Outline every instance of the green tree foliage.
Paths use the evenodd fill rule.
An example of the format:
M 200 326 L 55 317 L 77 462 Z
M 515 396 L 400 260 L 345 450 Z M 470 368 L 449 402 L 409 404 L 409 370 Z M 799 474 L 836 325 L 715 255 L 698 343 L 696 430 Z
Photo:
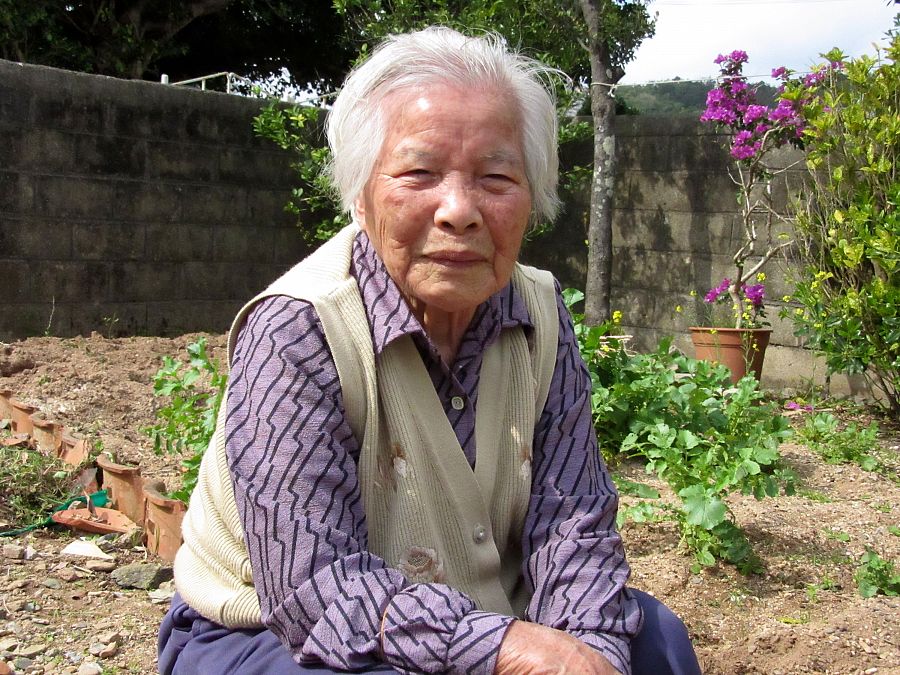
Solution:
M 287 68 L 299 84 L 335 83 L 350 63 L 351 52 L 343 38 L 345 27 L 328 4 L 311 0 L 74 0 L 68 3 L 57 0 L 0 0 L 0 58 L 127 78 L 158 77 L 164 71 L 175 80 L 229 70 L 250 77 L 264 77 Z
M 895 416 L 900 412 L 900 207 L 900 32 L 893 30 L 889 46 L 875 58 L 867 56 L 848 61 L 838 49 L 825 55 L 832 66 L 821 68 L 804 85 L 817 92 L 803 112 L 808 124 L 804 134 L 810 179 L 802 194 L 796 215 L 796 228 L 802 247 L 804 265 L 796 285 L 794 299 L 801 306 L 791 314 L 798 332 L 825 358 L 830 372 L 862 373 L 883 394 Z M 785 96 L 805 97 L 803 84 L 785 92 Z
M 671 82 L 652 83 L 644 85 L 620 85 L 616 90 L 617 99 L 623 102 L 631 114 L 661 115 L 688 115 L 697 116 L 705 109 L 707 92 L 715 86 L 714 81 L 692 81 L 675 79 Z M 757 103 L 768 106 L 774 103 L 776 95 L 776 88 L 763 83 L 754 86 Z

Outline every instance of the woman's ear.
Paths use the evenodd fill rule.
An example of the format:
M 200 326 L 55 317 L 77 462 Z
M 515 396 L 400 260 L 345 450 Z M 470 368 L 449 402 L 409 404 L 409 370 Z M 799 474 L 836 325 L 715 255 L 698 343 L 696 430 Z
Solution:
M 366 213 L 364 203 L 364 198 L 362 194 L 360 194 L 355 201 L 353 207 L 352 212 L 353 218 L 363 231 L 367 231 L 366 222 Z

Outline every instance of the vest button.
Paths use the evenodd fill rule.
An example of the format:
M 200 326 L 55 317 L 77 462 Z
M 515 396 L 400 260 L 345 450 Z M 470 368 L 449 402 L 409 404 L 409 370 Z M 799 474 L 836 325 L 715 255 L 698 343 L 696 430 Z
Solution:
M 481 544 L 486 540 L 487 536 L 487 532 L 484 526 L 479 524 L 475 526 L 473 533 L 473 539 L 477 544 Z
M 453 409 L 458 411 L 463 409 L 465 405 L 464 399 L 459 396 L 454 396 L 451 400 L 451 405 Z

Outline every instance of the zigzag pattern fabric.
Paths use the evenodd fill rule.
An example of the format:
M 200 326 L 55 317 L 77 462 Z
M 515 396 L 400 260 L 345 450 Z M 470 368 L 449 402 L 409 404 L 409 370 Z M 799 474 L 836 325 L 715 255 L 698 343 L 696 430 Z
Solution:
M 512 618 L 479 610 L 469 597 L 443 583 L 412 583 L 399 571 L 367 551 L 368 532 L 357 473 L 360 446 L 346 419 L 338 375 L 320 320 L 309 303 L 278 296 L 261 300 L 249 316 L 237 340 L 227 403 L 226 447 L 264 622 L 299 660 L 320 660 L 335 668 L 356 669 L 386 661 L 402 671 L 492 672 L 502 636 Z M 558 296 L 559 338 L 555 369 L 546 405 L 536 426 L 530 458 L 523 457 L 523 470 L 531 470 L 531 496 L 522 540 L 524 581 L 533 592 L 524 618 L 569 631 L 601 651 L 621 672 L 629 672 L 629 638 L 640 630 L 641 612 L 625 586 L 629 572 L 614 524 L 618 496 L 599 455 L 591 425 L 589 376 L 579 355 L 571 321 Z M 507 328 L 532 325 L 525 305 L 511 285 L 480 306 L 452 365 L 443 364 L 363 233 L 354 241 L 351 271 L 361 290 L 377 359 L 387 345 L 403 336 L 411 335 L 470 467 L 476 465 L 475 423 L 482 358 L 486 348 Z

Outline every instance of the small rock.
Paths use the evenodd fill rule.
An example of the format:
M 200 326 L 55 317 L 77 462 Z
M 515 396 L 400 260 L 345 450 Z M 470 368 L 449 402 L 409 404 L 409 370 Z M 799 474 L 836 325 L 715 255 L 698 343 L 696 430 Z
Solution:
M 19 600 L 7 601 L 6 605 L 9 611 L 14 612 L 18 612 L 23 611 L 28 603 L 24 600 Z
M 103 659 L 111 658 L 117 654 L 118 650 L 118 646 L 115 644 L 107 644 L 98 654 L 98 656 Z
M 174 581 L 170 580 L 160 584 L 158 588 L 149 592 L 148 595 L 152 603 L 157 604 L 162 604 L 170 602 L 175 593 Z
M 45 626 L 50 624 L 49 620 L 41 618 L 35 617 L 31 619 L 31 620 L 33 624 L 41 625 Z
M 26 579 L 20 579 L 10 583 L 8 589 L 13 590 L 27 588 L 30 586 L 30 581 Z
M 25 547 L 15 544 L 4 544 L 3 546 L 2 553 L 3 557 L 8 559 L 19 560 L 25 559 L 26 551 Z
M 75 664 L 79 664 L 84 658 L 82 654 L 76 651 L 70 651 L 72 650 L 64 652 L 64 658 L 70 663 Z
M 25 549 L 23 558 L 26 560 L 32 560 L 37 557 L 37 552 L 30 544 Z
M 33 660 L 26 657 L 19 656 L 14 659 L 13 664 L 13 668 L 17 670 L 23 670 L 30 667 L 33 663 Z
M 102 675 L 103 670 L 101 666 L 93 662 L 85 662 L 80 665 L 77 672 L 77 675 Z
M 62 580 L 66 582 L 71 582 L 79 578 L 78 572 L 74 569 L 67 567 L 55 571 L 55 574 L 57 578 Z
M 84 565 L 85 568 L 91 571 L 98 572 L 110 572 L 116 569 L 116 565 L 115 561 L 109 560 L 102 560 L 92 559 L 86 561 Z
M 44 579 L 41 583 L 41 585 L 47 588 L 54 590 L 60 590 L 62 587 L 62 582 L 56 578 L 51 577 Z
M 44 652 L 46 648 L 44 645 L 36 644 L 32 644 L 19 649 L 18 654 L 21 656 L 31 659 L 33 659 Z
M 122 643 L 122 637 L 120 633 L 116 631 L 109 631 L 104 633 L 98 634 L 95 638 L 97 642 L 107 645 L 110 644 L 114 644 L 118 645 Z
M 111 577 L 122 588 L 137 588 L 147 590 L 157 588 L 160 583 L 172 579 L 173 575 L 172 568 L 153 563 L 134 563 L 117 568 L 112 572 Z
M 4 661 L 0 661 L 0 675 L 12 675 L 13 671 Z
M 0 652 L 14 652 L 18 648 L 19 642 L 18 638 L 11 637 L 0 640 Z
M 36 603 L 27 600 L 22 608 L 23 611 L 31 612 L 35 612 L 41 610 L 41 606 Z
M 124 549 L 133 548 L 141 544 L 143 534 L 143 530 L 140 528 L 134 528 L 126 532 L 121 534 L 115 539 L 114 544 L 115 548 L 119 548 Z
M 94 656 L 99 656 L 100 652 L 106 648 L 106 644 L 95 642 L 90 645 L 88 652 Z

